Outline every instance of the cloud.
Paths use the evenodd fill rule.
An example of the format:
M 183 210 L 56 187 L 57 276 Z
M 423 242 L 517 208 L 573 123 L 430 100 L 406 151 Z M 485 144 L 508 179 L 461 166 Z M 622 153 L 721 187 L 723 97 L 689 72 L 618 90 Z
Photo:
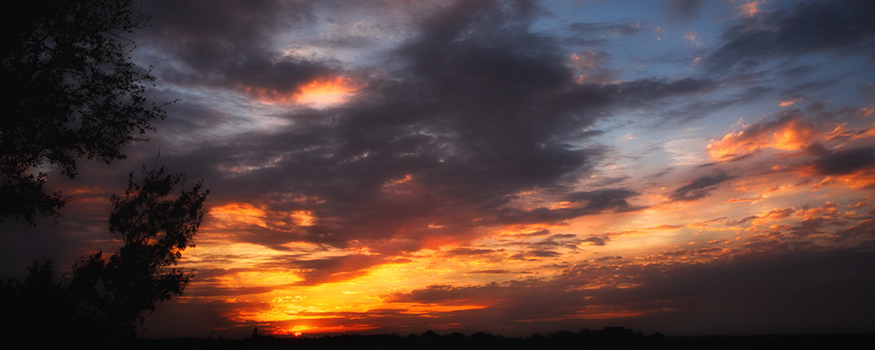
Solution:
M 688 31 L 684 34 L 683 38 L 687 40 L 697 47 L 701 47 L 703 45 L 698 34 L 692 31 Z
M 645 31 L 640 22 L 612 22 L 590 23 L 582 23 L 578 22 L 567 25 L 566 29 L 571 33 L 572 37 L 578 38 L 590 38 L 591 41 L 600 42 L 605 35 L 614 35 L 631 36 Z
M 590 237 L 583 240 L 582 241 L 582 242 L 589 243 L 596 246 L 604 246 L 609 239 L 608 237 L 597 237 L 593 236 L 595 237 Z
M 861 221 L 856 224 L 839 231 L 835 235 L 837 239 L 844 240 L 857 238 L 868 239 L 875 237 L 875 208 L 873 211 L 868 214 L 869 218 Z
M 706 58 L 706 69 L 715 72 L 725 72 L 735 70 L 747 70 L 757 66 L 767 59 L 794 57 L 817 52 L 825 52 L 833 54 L 861 53 L 870 56 L 875 43 L 875 15 L 871 1 L 851 1 L 839 3 L 827 1 L 795 3 L 787 11 L 776 11 L 742 20 L 736 25 L 724 31 L 721 39 L 723 43 Z M 757 6 L 748 6 L 746 10 L 754 10 Z
M 637 209 L 630 206 L 627 200 L 640 194 L 629 189 L 617 188 L 619 189 L 601 189 L 592 191 L 576 192 L 571 193 L 565 196 L 564 200 L 575 203 L 586 202 L 584 208 L 593 213 L 598 213 L 607 210 L 614 210 L 618 212 L 629 211 Z
M 759 215 L 751 217 L 747 220 L 744 220 L 737 223 L 741 223 L 744 221 L 753 220 L 750 222 L 754 225 L 759 225 L 772 224 L 780 220 L 788 217 L 794 212 L 794 208 L 785 208 L 781 209 L 774 209 Z
M 571 53 L 569 63 L 577 75 L 575 80 L 578 84 L 591 83 L 598 83 L 603 84 L 612 83 L 616 80 L 617 72 L 613 70 L 606 68 L 603 63 L 608 59 L 607 53 L 588 49 L 586 51 L 578 53 Z
M 754 165 L 759 161 L 770 160 L 774 162 L 769 173 L 776 176 L 782 173 L 791 172 L 810 181 L 817 181 L 814 190 L 833 184 L 840 184 L 854 189 L 867 188 L 875 185 L 875 172 L 873 152 L 869 144 L 872 135 L 866 124 L 847 123 L 859 117 L 860 109 L 844 108 L 835 112 L 816 110 L 817 117 L 807 116 L 796 108 L 781 111 L 775 119 L 762 121 L 745 126 L 742 130 L 729 133 L 707 145 L 707 152 L 711 158 L 720 162 L 732 162 L 744 167 Z M 815 124 L 808 120 L 830 121 L 823 124 Z M 765 198 L 761 195 L 755 199 L 760 200 Z M 838 124 L 831 121 L 845 121 Z M 782 151 L 768 153 L 769 150 Z
M 580 147 L 581 142 L 597 134 L 584 131 L 609 115 L 606 111 L 615 108 L 643 108 L 657 101 L 710 92 L 720 83 L 700 78 L 636 80 L 602 85 L 579 84 L 557 39 L 528 29 L 540 12 L 533 7 L 484 2 L 458 2 L 420 21 L 418 34 L 391 52 L 392 70 L 364 77 L 355 96 L 342 104 L 322 110 L 297 110 L 279 115 L 287 124 L 207 142 L 178 160 L 168 156 L 163 161 L 186 163 L 211 170 L 214 184 L 234 191 L 217 195 L 216 203 L 246 202 L 278 215 L 306 210 L 312 224 L 287 226 L 285 230 L 260 230 L 241 239 L 278 246 L 287 241 L 304 240 L 342 246 L 352 239 L 374 240 L 397 239 L 410 240 L 404 249 L 414 249 L 428 237 L 440 235 L 449 242 L 469 240 L 476 235 L 474 227 L 488 221 L 497 224 L 558 222 L 606 211 L 628 211 L 638 209 L 627 202 L 635 192 L 621 189 L 573 193 L 570 208 L 521 208 L 510 205 L 517 193 L 541 188 L 548 200 L 567 200 L 549 193 L 562 193 L 589 172 L 604 150 L 597 145 Z M 207 64 L 193 74 L 205 77 L 218 76 L 216 84 L 229 87 L 244 85 L 292 93 L 335 69 L 318 62 L 268 59 L 257 55 L 241 61 L 227 60 L 220 73 Z M 250 91 L 251 98 L 265 98 L 259 93 Z M 293 198 L 309 198 L 303 203 Z
M 737 10 L 740 15 L 744 17 L 750 17 L 755 16 L 761 12 L 760 7 L 766 0 L 748 0 L 742 4 L 737 7 Z
M 778 332 L 797 328 L 814 331 L 855 329 L 864 330 L 872 326 L 865 318 L 871 307 L 855 302 L 875 290 L 875 285 L 868 283 L 875 272 L 869 263 L 872 253 L 860 250 L 843 250 L 831 252 L 792 252 L 776 254 L 743 254 L 736 256 L 731 264 L 720 261 L 699 264 L 683 265 L 653 263 L 643 264 L 630 264 L 625 260 L 612 259 L 616 265 L 579 264 L 550 279 L 533 279 L 465 286 L 434 285 L 408 292 L 398 292 L 385 296 L 390 303 L 416 303 L 436 305 L 454 305 L 472 303 L 487 306 L 476 313 L 444 315 L 443 321 L 467 323 L 463 319 L 473 317 L 494 327 L 521 327 L 522 320 L 527 333 L 533 332 L 531 320 L 546 328 L 585 327 L 608 318 L 632 327 L 658 324 L 661 333 L 709 334 L 716 326 L 740 333 L 755 331 Z
M 695 201 L 707 197 L 712 191 L 716 189 L 716 186 L 735 177 L 724 173 L 715 174 L 715 175 L 699 177 L 684 185 L 674 190 L 670 195 L 670 199 L 674 201 Z
M 446 256 L 465 256 L 478 255 L 491 254 L 497 251 L 490 249 L 483 249 L 461 248 L 455 248 L 445 253 Z
M 136 145 L 128 164 L 152 163 L 161 144 L 159 164 L 204 181 L 212 191 L 208 213 L 189 263 L 199 271 L 182 304 L 215 298 L 226 301 L 198 309 L 216 318 L 213 307 L 230 310 L 216 327 L 270 327 L 278 331 L 308 326 L 320 331 L 443 329 L 534 332 L 562 328 L 603 327 L 605 322 L 660 331 L 759 330 L 774 324 L 852 325 L 865 317 L 839 318 L 853 299 L 833 301 L 833 312 L 806 301 L 830 296 L 828 282 L 837 282 L 839 296 L 869 295 L 870 284 L 849 281 L 873 274 L 852 260 L 871 258 L 867 252 L 832 249 L 872 245 L 872 199 L 860 193 L 875 186 L 871 122 L 872 106 L 857 100 L 865 71 L 858 63 L 808 61 L 823 52 L 830 59 L 873 52 L 869 4 L 816 2 L 756 7 L 757 15 L 734 17 L 719 38 L 701 17 L 715 8 L 730 14 L 738 4 L 673 1 L 665 10 L 689 27 L 681 29 L 653 21 L 661 18 L 617 19 L 610 13 L 592 23 L 552 2 L 498 1 L 369 2 L 355 4 L 304 1 L 188 2 L 153 1 L 142 6 L 154 16 L 153 26 L 137 37 L 142 62 L 154 62 L 161 89 L 149 92 L 165 100 L 180 98 L 150 145 Z M 24 244 L 4 236 L 6 250 L 32 252 L 31 244 L 50 242 L 50 252 L 76 258 L 99 244 L 113 246 L 104 233 L 109 194 L 122 187 L 125 169 L 107 169 L 98 164 L 83 168 L 83 180 L 101 185 L 84 189 L 59 230 L 66 235 L 52 244 L 49 235 L 32 234 Z M 667 41 L 655 42 L 650 33 L 686 33 L 701 58 L 695 67 Z M 730 132 L 723 128 L 728 114 L 769 116 Z M 263 299 L 273 294 L 312 296 L 294 305 Z M 821 65 L 845 74 L 821 76 Z M 73 231 L 94 241 L 73 243 Z M 32 231 L 11 227 L 17 238 Z M 731 189 L 734 199 L 717 198 Z M 707 135 L 718 136 L 704 149 Z M 614 143 L 619 135 L 637 137 Z M 838 204 L 862 203 L 850 209 Z
M 539 261 L 545 258 L 555 258 L 560 256 L 561 254 L 558 252 L 550 250 L 541 249 L 539 250 L 532 250 L 515 254 L 509 257 L 508 260 Z
M 355 277 L 363 275 L 370 271 L 370 268 L 381 263 L 385 263 L 386 259 L 380 256 L 355 254 L 343 256 L 309 260 L 295 259 L 286 264 L 282 264 L 283 267 L 290 267 L 300 269 L 300 273 L 304 280 L 299 282 L 295 282 L 296 285 L 302 285 L 313 286 L 328 283 L 345 281 Z
M 703 1 L 699 0 L 671 0 L 671 8 L 677 17 L 685 20 L 689 20 L 695 18 L 703 5 Z
M 840 182 L 852 188 L 872 188 L 875 184 L 875 148 L 869 147 L 862 147 L 850 149 L 842 149 L 822 154 L 813 161 L 811 167 L 815 173 L 827 177 L 820 183 L 823 185 L 833 182 Z
M 707 147 L 708 153 L 712 159 L 724 161 L 755 154 L 767 148 L 771 148 L 786 151 L 801 151 L 818 141 L 821 132 L 811 124 L 804 121 L 798 111 L 791 111 L 781 115 L 777 120 L 761 122 L 750 125 L 736 133 L 730 133 L 711 143 Z
M 845 149 L 839 150 L 822 155 L 815 159 L 814 164 L 814 168 L 819 174 L 826 175 L 846 175 L 858 173 L 875 166 L 875 147 L 861 147 L 863 148 Z
M 407 302 L 430 303 L 467 301 L 471 298 L 466 295 L 474 288 L 457 287 L 448 285 L 431 285 L 424 289 L 412 291 L 409 293 L 395 293 L 391 295 L 389 300 L 393 302 Z M 482 287 L 476 289 L 484 289 Z
M 153 54 L 162 61 L 170 61 L 157 67 L 159 75 L 164 81 L 191 87 L 206 86 L 241 90 L 263 98 L 268 94 L 295 94 L 301 86 L 334 73 L 336 69 L 329 64 L 293 57 L 285 57 L 273 47 L 273 34 L 312 21 L 312 5 L 303 1 L 279 1 L 265 0 L 250 2 L 229 1 L 218 4 L 201 1 L 178 2 L 170 1 L 151 1 L 144 3 L 143 12 L 153 16 L 151 26 L 138 34 L 141 42 L 161 48 L 162 52 Z
M 528 233 L 523 233 L 517 234 L 514 236 L 521 237 L 533 237 L 549 235 L 550 231 L 547 229 L 543 229 L 541 230 L 540 230 Z

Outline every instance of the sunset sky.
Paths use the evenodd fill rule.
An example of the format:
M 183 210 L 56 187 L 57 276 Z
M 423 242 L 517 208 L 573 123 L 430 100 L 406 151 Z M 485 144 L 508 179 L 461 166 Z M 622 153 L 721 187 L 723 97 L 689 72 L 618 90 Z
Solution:
M 111 164 L 84 161 L 75 180 L 67 180 L 49 167 L 49 186 L 72 196 L 58 225 L 3 222 L 0 243 L 1 277 L 19 277 L 35 259 L 53 259 L 62 271 L 93 250 L 113 251 L 121 244 L 107 231 L 111 194 L 123 191 L 129 173 L 154 164 L 187 174 L 188 186 L 201 178 L 210 192 L 205 220 L 180 266 L 197 270 L 184 295 L 162 304 L 147 319 L 148 336 L 245 337 L 254 329 L 277 335 L 343 333 L 485 332 L 515 336 L 549 331 L 618 326 L 668 334 L 726 334 L 875 331 L 875 57 L 875 3 L 868 1 L 683 0 L 673 1 L 459 1 L 437 0 L 311 1 L 166 1 L 146 1 L 139 9 L 152 17 L 149 27 L 134 33 L 133 60 L 158 77 L 148 96 L 158 102 L 176 100 L 149 140 L 123 148 L 129 158 Z

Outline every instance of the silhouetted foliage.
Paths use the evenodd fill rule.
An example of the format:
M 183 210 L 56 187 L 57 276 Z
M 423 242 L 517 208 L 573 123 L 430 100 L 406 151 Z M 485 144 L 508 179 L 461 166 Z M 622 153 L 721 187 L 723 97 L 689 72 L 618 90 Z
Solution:
M 56 276 L 53 264 L 50 260 L 41 263 L 35 262 L 29 267 L 27 276 L 21 281 L 12 280 L 0 284 L 0 294 L 2 306 L 2 315 L 12 320 L 2 328 L 2 332 L 12 336 L 37 338 L 39 330 L 58 330 L 63 333 L 73 331 L 69 328 L 73 325 L 75 310 L 73 298 L 70 294 L 65 281 Z
M 164 168 L 145 172 L 142 186 L 133 181 L 133 172 L 129 176 L 129 185 L 123 197 L 113 195 L 111 199 L 114 207 L 109 220 L 109 231 L 122 239 L 123 245 L 117 253 L 106 255 L 100 251 L 82 259 L 73 269 L 72 287 L 75 295 L 81 295 L 79 313 L 115 337 L 132 337 L 136 335 L 136 328 L 143 320 L 142 311 L 153 311 L 157 302 L 167 300 L 174 294 L 180 294 L 190 281 L 191 275 L 179 270 L 166 268 L 176 264 L 183 250 L 193 245 L 192 238 L 198 229 L 204 215 L 203 204 L 209 192 L 202 189 L 202 182 L 197 182 L 191 190 L 182 189 L 177 195 L 172 192 L 183 179 L 182 175 L 165 175 Z
M 146 19 L 131 9 L 132 0 L 31 0 L 10 2 L 0 12 L 0 83 L 2 95 L 0 108 L 0 172 L 0 221 L 9 217 L 34 224 L 36 215 L 58 218 L 65 199 L 60 192 L 48 193 L 44 186 L 48 175 L 42 169 L 48 166 L 57 167 L 64 176 L 74 178 L 77 174 L 77 161 L 83 157 L 109 162 L 125 157 L 119 150 L 126 144 L 142 138 L 146 131 L 152 129 L 151 121 L 165 118 L 163 107 L 148 102 L 144 96 L 145 84 L 155 81 L 149 72 L 133 64 L 129 56 L 134 44 L 128 36 L 133 30 L 143 26 Z
M 263 336 L 257 339 L 249 338 L 241 340 L 174 339 L 170 340 L 143 340 L 125 345 L 129 349 L 262 349 L 312 349 L 317 350 L 340 349 L 372 349 L 376 350 L 403 349 L 451 349 L 455 350 L 474 349 L 478 350 L 491 349 L 513 350 L 518 349 L 603 349 L 607 350 L 628 349 L 831 349 L 858 348 L 875 340 L 875 334 L 792 335 L 730 336 L 679 336 L 667 337 L 657 333 L 650 336 L 631 331 L 620 333 L 606 330 L 584 330 L 577 332 L 559 331 L 551 334 L 559 337 L 533 336 L 529 338 L 500 336 L 479 332 L 467 337 L 458 333 L 440 336 L 428 334 L 411 334 L 405 337 L 397 335 L 354 335 L 350 334 L 318 337 L 278 338 Z
M 80 340 L 108 340 L 131 339 L 135 337 L 147 311 L 154 311 L 156 304 L 182 293 L 192 277 L 191 273 L 174 268 L 186 248 L 194 246 L 192 239 L 198 229 L 204 214 L 203 205 L 209 191 L 203 190 L 201 181 L 186 190 L 183 175 L 166 175 L 163 168 L 148 171 L 144 168 L 142 184 L 135 183 L 130 173 L 128 187 L 123 196 L 112 196 L 113 210 L 110 216 L 109 231 L 121 238 L 123 244 L 119 251 L 112 253 L 96 252 L 83 258 L 73 266 L 72 274 L 58 279 L 50 263 L 30 267 L 28 276 L 21 282 L 13 281 L 3 285 L 4 314 L 21 319 L 19 333 L 66 333 L 67 337 Z

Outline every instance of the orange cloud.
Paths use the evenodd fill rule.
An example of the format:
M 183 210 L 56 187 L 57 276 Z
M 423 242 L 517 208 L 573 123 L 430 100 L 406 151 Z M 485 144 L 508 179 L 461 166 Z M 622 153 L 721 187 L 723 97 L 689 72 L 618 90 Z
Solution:
M 570 57 L 574 66 L 579 69 L 592 70 L 598 68 L 599 66 L 605 59 L 604 55 L 592 50 L 588 50 L 581 54 L 574 53 Z
M 300 211 L 295 211 L 291 213 L 291 216 L 294 220 L 297 225 L 302 226 L 310 226 L 314 225 L 315 221 L 315 217 L 311 211 L 306 211 L 302 210 Z
M 289 225 L 306 226 L 311 226 L 315 224 L 317 219 L 312 211 L 305 210 L 289 211 L 269 211 L 259 207 L 246 203 L 229 203 L 224 205 L 211 208 L 209 214 L 219 220 L 220 224 L 231 226 L 246 224 L 267 228 L 282 229 L 290 229 Z
M 237 222 L 266 227 L 267 225 L 264 219 L 266 215 L 265 211 L 250 204 L 246 203 L 230 203 L 225 205 L 211 208 L 209 214 L 214 217 L 226 222 Z
M 313 80 L 304 85 L 298 86 L 295 91 L 284 91 L 260 87 L 244 87 L 243 89 L 261 102 L 272 104 L 298 104 L 305 105 L 316 108 L 322 108 L 344 103 L 357 93 L 364 85 L 355 82 L 352 78 L 339 76 L 325 76 Z
M 796 215 L 805 219 L 811 219 L 823 217 L 833 218 L 839 213 L 837 208 L 840 206 L 836 203 L 827 201 L 823 206 L 815 208 L 811 208 L 807 206 L 795 212 L 795 216 Z
M 702 46 L 702 43 L 698 34 L 692 31 L 688 31 L 684 34 L 683 38 L 689 41 L 695 45 L 695 46 L 700 47 Z
M 827 185 L 835 183 L 841 183 L 848 187 L 854 189 L 875 188 L 875 169 L 869 168 L 865 169 L 861 169 L 855 172 L 849 174 L 835 175 L 828 176 L 815 186 L 815 188 L 820 188 Z
M 803 98 L 799 97 L 795 98 L 791 98 L 785 99 L 780 102 L 779 106 L 782 107 L 790 106 L 803 100 Z
M 794 212 L 794 208 L 787 208 L 783 209 L 777 209 L 771 210 L 765 213 L 758 216 L 752 220 L 752 224 L 759 226 L 760 225 L 776 222 L 777 221 L 788 217 Z
M 761 0 L 751 0 L 753 1 L 748 1 L 741 5 L 737 7 L 738 11 L 741 16 L 747 17 L 751 17 L 757 15 L 760 11 L 759 7 L 765 2 Z
M 355 84 L 351 78 L 337 76 L 327 78 L 317 79 L 300 88 L 300 92 L 294 95 L 296 102 L 308 105 L 331 105 L 343 103 L 358 91 L 362 86 Z
M 827 141 L 836 140 L 840 141 L 845 140 L 852 140 L 866 138 L 870 137 L 875 136 L 875 125 L 871 125 L 871 126 L 862 130 L 849 130 L 845 128 L 845 125 L 838 125 L 831 131 L 825 134 L 824 136 Z
M 756 153 L 766 148 L 771 148 L 786 151 L 792 151 L 802 149 L 820 138 L 821 134 L 813 125 L 802 121 L 797 117 L 790 117 L 767 123 L 758 123 L 747 127 L 743 130 L 736 133 L 729 133 L 719 140 L 710 143 L 707 147 L 708 154 L 713 159 L 721 161 L 730 160 L 738 157 Z

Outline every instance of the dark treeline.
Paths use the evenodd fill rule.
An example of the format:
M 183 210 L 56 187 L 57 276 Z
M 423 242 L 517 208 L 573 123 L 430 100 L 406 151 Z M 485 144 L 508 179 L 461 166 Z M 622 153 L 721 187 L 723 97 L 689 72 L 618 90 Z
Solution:
M 396 334 L 386 335 L 327 335 L 320 337 L 285 338 L 259 335 L 255 332 L 252 337 L 240 340 L 212 339 L 142 339 L 133 343 L 125 344 L 125 348 L 138 349 L 315 349 L 321 350 L 332 349 L 417 349 L 421 350 L 434 349 L 478 349 L 482 350 L 493 349 L 509 350 L 514 349 L 766 349 L 832 349 L 855 348 L 874 342 L 875 334 L 791 335 L 707 336 L 666 336 L 659 333 L 648 335 L 621 327 L 612 327 L 602 330 L 585 329 L 578 332 L 562 331 L 533 335 L 529 337 L 508 337 L 480 332 L 469 335 L 458 333 L 440 335 L 432 331 L 404 336 Z
M 56 225 L 63 217 L 61 210 L 71 198 L 52 184 L 59 178 L 76 179 L 82 163 L 89 160 L 111 164 L 126 157 L 122 149 L 129 143 L 147 141 L 146 132 L 156 131 L 152 123 L 166 118 L 165 103 L 154 103 L 147 98 L 147 88 L 156 82 L 149 69 L 133 63 L 133 32 L 145 26 L 149 18 L 140 12 L 141 4 L 133 0 L 34 0 L 8 3 L 0 13 L 0 188 L 0 223 L 23 222 L 51 233 L 54 229 L 44 226 L 49 219 Z M 168 174 L 155 160 L 151 168 L 143 167 L 143 176 L 135 179 L 133 171 L 128 174 L 128 189 L 109 198 L 113 210 L 109 214 L 108 237 L 121 243 L 108 251 L 95 250 L 81 257 L 69 270 L 56 268 L 52 262 L 34 262 L 23 279 L 0 280 L 0 313 L 4 321 L 0 337 L 55 344 L 85 343 L 92 344 L 137 339 L 146 313 L 154 311 L 157 304 L 183 292 L 193 276 L 193 270 L 176 267 L 183 251 L 194 245 L 193 238 L 205 214 L 204 203 L 209 192 L 199 182 L 186 186 L 184 174 Z M 0 227 L 0 236 L 20 234 L 13 224 Z

